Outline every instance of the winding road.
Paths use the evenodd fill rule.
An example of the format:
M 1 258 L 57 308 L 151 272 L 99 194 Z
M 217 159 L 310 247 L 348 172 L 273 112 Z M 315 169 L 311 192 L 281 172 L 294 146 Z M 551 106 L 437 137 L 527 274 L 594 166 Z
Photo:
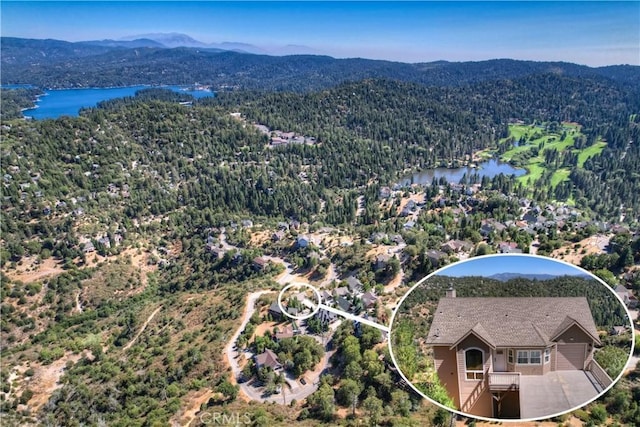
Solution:
M 274 394 L 269 396 L 263 396 L 263 391 L 247 383 L 243 383 L 239 384 L 242 391 L 251 400 L 273 402 L 281 404 L 289 404 L 293 399 L 298 400 L 304 399 L 316 390 L 320 375 L 329 365 L 329 360 L 335 351 L 328 351 L 324 356 L 313 371 L 307 372 L 304 376 L 306 380 L 307 384 L 303 385 L 289 374 L 285 373 L 286 380 L 288 385 L 285 390 L 278 394 Z M 251 353 L 247 351 L 239 351 L 234 349 L 237 339 L 248 323 L 255 310 L 255 303 L 262 294 L 273 293 L 273 291 L 263 290 L 249 294 L 240 325 L 231 338 L 225 349 L 225 353 L 235 379 L 240 376 L 242 370 L 238 363 L 238 359 L 242 353 L 247 357 L 252 357 Z

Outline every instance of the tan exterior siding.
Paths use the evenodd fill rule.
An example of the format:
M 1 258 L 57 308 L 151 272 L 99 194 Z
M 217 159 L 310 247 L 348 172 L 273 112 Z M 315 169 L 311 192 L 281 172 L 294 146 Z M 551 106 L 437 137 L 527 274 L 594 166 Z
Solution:
M 486 376 L 483 380 L 467 380 L 465 372 L 466 368 L 465 363 L 465 350 L 472 348 L 478 348 L 484 352 L 484 358 L 483 371 L 487 372 L 491 365 L 491 357 L 490 348 L 482 341 L 474 335 L 470 335 L 460 343 L 457 348 L 457 361 L 460 399 L 461 403 L 460 407 L 463 411 L 472 413 L 478 415 L 492 417 L 492 407 L 491 396 L 488 389 Z M 465 405 L 470 405 L 470 408 L 466 408 Z
M 589 343 L 593 342 L 593 338 L 586 334 L 582 329 L 575 325 L 573 325 L 557 338 L 559 339 L 555 340 L 559 343 Z
M 438 346 L 433 348 L 434 354 L 434 361 L 437 374 L 443 386 L 447 389 L 449 396 L 453 398 L 456 407 L 460 408 L 460 397 L 458 385 L 458 371 L 456 361 L 456 350 L 449 350 L 448 346 Z

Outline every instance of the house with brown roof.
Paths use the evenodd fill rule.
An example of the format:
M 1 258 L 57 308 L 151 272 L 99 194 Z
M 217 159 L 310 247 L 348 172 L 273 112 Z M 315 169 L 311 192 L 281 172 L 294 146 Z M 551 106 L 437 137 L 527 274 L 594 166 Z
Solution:
M 277 356 L 271 349 L 267 349 L 263 352 L 255 356 L 255 360 L 257 368 L 259 369 L 263 367 L 271 367 L 274 371 L 283 368 L 279 361 Z
M 274 335 L 277 341 L 279 341 L 286 338 L 290 338 L 294 336 L 294 331 L 292 326 L 290 325 L 286 325 L 278 329 L 274 334 Z
M 612 382 L 593 358 L 594 350 L 600 341 L 587 300 L 583 297 L 546 297 L 456 298 L 455 290 L 450 289 L 445 297 L 440 299 L 426 341 L 432 348 L 437 375 L 458 409 L 469 414 L 494 418 L 533 418 L 551 415 L 587 402 Z M 563 383 L 564 388 L 552 389 Z M 552 405 L 561 405 L 557 409 Z

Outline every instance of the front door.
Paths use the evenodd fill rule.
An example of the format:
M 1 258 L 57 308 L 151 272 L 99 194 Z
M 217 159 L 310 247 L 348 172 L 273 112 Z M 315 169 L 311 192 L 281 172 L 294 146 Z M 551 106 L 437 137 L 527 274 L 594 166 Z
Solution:
M 493 372 L 507 372 L 506 359 L 506 350 L 502 349 L 496 349 L 493 353 Z

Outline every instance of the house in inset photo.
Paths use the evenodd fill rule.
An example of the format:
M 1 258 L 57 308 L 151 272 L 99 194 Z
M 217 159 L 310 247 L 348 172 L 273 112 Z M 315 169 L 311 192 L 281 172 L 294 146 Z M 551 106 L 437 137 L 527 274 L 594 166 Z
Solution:
M 595 397 L 613 382 L 593 358 L 594 348 L 601 344 L 586 297 L 486 297 L 456 298 L 455 290 L 450 289 L 445 297 L 440 299 L 425 343 L 432 347 L 435 366 L 439 379 L 458 409 L 465 413 L 492 418 L 510 418 L 527 419 L 547 416 L 568 410 Z

